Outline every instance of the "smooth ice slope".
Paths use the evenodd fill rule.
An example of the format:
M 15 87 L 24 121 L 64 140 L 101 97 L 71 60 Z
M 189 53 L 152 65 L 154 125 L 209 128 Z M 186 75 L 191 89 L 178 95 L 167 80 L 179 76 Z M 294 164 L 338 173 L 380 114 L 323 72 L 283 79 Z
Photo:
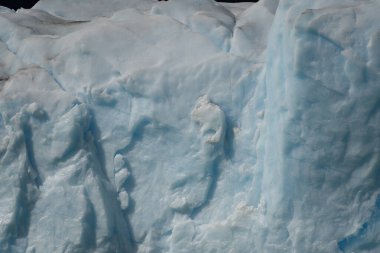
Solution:
M 149 0 L 77 1 L 41 0 L 33 9 L 14 12 L 3 7 L 0 11 L 0 252 L 11 253 L 80 252 L 193 253 L 275 253 L 380 252 L 380 246 L 380 127 L 380 3 L 376 0 L 281 0 L 263 0 L 256 4 L 224 5 L 208 0 L 171 0 L 164 2 Z

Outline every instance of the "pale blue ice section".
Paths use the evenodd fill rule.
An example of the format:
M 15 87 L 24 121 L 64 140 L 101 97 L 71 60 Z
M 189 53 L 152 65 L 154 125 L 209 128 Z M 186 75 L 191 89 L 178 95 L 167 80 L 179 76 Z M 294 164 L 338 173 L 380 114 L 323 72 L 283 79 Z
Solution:
M 0 253 L 92 252 L 97 253 L 306 253 L 379 253 L 380 249 L 380 4 L 377 0 L 281 0 L 263 0 L 255 4 L 222 4 L 209 0 L 173 0 L 159 2 L 151 0 L 66 0 L 41 0 L 33 9 L 15 11 L 0 8 Z

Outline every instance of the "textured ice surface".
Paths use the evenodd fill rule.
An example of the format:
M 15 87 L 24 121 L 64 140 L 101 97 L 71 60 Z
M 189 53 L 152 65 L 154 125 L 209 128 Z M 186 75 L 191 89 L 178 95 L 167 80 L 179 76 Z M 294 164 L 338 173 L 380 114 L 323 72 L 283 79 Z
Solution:
M 207 0 L 171 0 L 164 2 L 145 0 L 80 1 L 42 0 L 33 9 L 14 12 L 2 7 L 0 12 L 0 253 L 82 252 L 179 253 L 323 253 L 380 252 L 380 35 L 379 0 L 263 0 L 255 4 L 222 4 Z

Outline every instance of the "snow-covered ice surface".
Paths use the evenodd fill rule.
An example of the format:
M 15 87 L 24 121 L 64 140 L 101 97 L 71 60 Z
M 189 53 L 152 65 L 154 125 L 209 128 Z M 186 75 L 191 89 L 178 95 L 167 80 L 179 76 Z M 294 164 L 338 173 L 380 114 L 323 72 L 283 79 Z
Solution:
M 380 253 L 380 1 L 373 0 L 263 0 L 255 4 L 221 4 L 208 0 L 171 0 L 164 2 L 149 0 L 41 0 L 33 9 L 14 12 L 0 7 L 0 253 L 90 252 L 165 253 L 324 253 Z

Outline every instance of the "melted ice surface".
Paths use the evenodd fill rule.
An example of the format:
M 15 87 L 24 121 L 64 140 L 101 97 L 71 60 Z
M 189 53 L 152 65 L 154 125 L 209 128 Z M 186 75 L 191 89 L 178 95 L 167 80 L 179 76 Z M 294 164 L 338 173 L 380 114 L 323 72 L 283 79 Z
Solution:
M 380 148 L 380 37 L 379 2 L 375 0 L 304 0 L 263 0 L 255 4 L 222 4 L 209 0 L 171 0 L 164 2 L 149 0 L 76 1 L 42 0 L 32 9 L 14 12 L 6 8 L 0 10 L 0 252 L 21 253 L 67 252 L 206 253 L 271 253 L 380 252 L 379 152 Z

